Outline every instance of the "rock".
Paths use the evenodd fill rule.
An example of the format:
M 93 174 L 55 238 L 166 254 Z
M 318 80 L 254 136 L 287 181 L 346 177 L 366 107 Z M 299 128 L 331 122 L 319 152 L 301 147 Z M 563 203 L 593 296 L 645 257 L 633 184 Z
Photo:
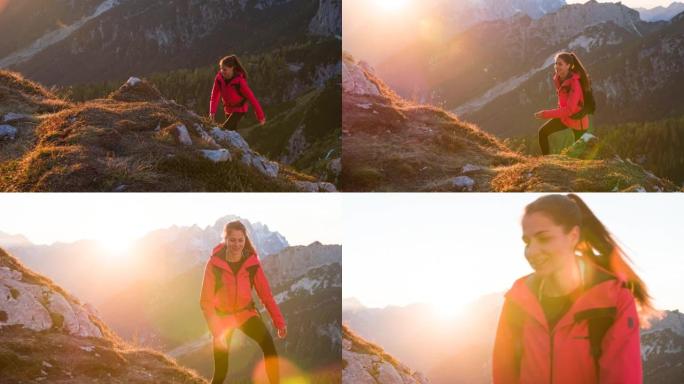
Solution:
M 13 112 L 9 112 L 4 115 L 0 121 L 0 122 L 5 123 L 7 123 L 19 121 L 33 121 L 35 120 L 32 116 L 24 114 L 15 113 Z
M 197 135 L 201 137 L 204 141 L 212 145 L 217 146 L 219 146 L 218 145 L 214 139 L 206 132 L 200 124 L 196 123 L 193 126 Z
M 62 328 L 68 331 L 70 334 L 83 337 L 96 337 L 101 338 L 102 334 L 98 327 L 91 322 L 83 309 L 77 306 L 73 306 L 60 294 L 56 292 L 51 292 L 48 301 L 48 309 L 51 313 L 61 315 L 63 321 Z
M 217 142 L 222 143 L 226 143 L 232 147 L 238 148 L 243 151 L 249 151 L 250 149 L 249 145 L 239 133 L 234 131 L 225 131 L 217 127 L 213 127 L 209 133 Z
M 337 192 L 336 186 L 331 183 L 325 182 L 295 181 L 295 185 L 300 191 L 307 192 Z
M 373 106 L 372 105 L 371 103 L 359 103 L 361 104 L 357 104 L 356 106 L 363 109 L 369 109 Z
M 216 163 L 231 160 L 231 154 L 227 149 L 223 148 L 216 150 L 201 150 L 202 155 L 206 158 Z
M 114 189 L 114 192 L 125 192 L 128 187 L 127 185 L 123 184 L 122 184 L 118 186 Z
M 177 124 L 176 127 L 179 142 L 184 145 L 190 146 L 192 145 L 192 141 L 190 137 L 189 133 L 185 125 L 181 124 Z
M 598 138 L 594 135 L 590 133 L 586 132 L 588 133 L 584 133 L 580 138 L 582 140 L 586 143 L 587 143 L 592 140 L 597 140 Z
M 0 125 L 0 140 L 13 140 L 16 138 L 17 130 L 16 128 L 10 125 L 2 124 L 4 125 Z
M 380 96 L 380 92 L 377 86 L 370 81 L 366 76 L 363 69 L 359 66 L 347 60 L 343 60 L 342 67 L 342 79 L 343 91 L 351 94 L 360 95 Z
M 378 368 L 377 367 L 378 372 L 377 381 L 381 383 L 402 383 L 404 382 L 401 375 L 397 371 L 392 365 L 387 362 L 382 362 Z
M 459 176 L 452 179 L 452 186 L 460 190 L 471 191 L 475 185 L 475 181 L 471 178 L 467 176 Z
M 141 79 L 140 79 L 136 77 L 130 77 L 126 82 L 126 84 L 130 86 L 134 86 L 141 82 Z
M 87 352 L 90 352 L 94 351 L 95 347 L 93 346 L 81 346 L 79 347 L 82 351 L 83 350 Z
M 341 162 L 341 158 L 337 158 L 332 160 L 331 160 L 329 164 L 328 165 L 328 169 L 333 175 L 338 176 L 340 175 L 342 168 Z
M 253 167 L 263 174 L 272 178 L 276 178 L 279 172 L 279 164 L 275 162 L 270 161 L 266 159 L 262 156 L 258 155 L 251 151 L 243 153 L 241 161 L 245 164 Z
M 477 171 L 482 170 L 482 167 L 476 165 L 470 164 L 466 164 L 466 165 L 462 167 L 462 173 L 466 173 L 473 172 Z

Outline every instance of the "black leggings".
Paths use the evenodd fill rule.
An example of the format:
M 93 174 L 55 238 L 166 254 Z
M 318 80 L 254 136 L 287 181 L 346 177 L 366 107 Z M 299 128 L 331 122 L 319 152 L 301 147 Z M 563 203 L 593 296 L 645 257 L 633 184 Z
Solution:
M 279 369 L 277 355 L 273 339 L 260 317 L 254 316 L 247 320 L 243 325 L 238 328 L 246 335 L 258 343 L 262 350 L 264 355 L 266 371 L 270 384 L 279 384 Z M 226 341 L 227 349 L 218 348 L 214 343 L 214 372 L 211 384 L 222 384 L 227 374 L 228 368 L 230 343 L 234 330 L 231 330 L 226 337 Z
M 577 130 L 569 128 L 562 123 L 559 119 L 553 119 L 548 121 L 543 125 L 540 128 L 538 132 L 539 144 L 541 151 L 543 155 L 549 155 L 549 144 L 548 137 L 553 133 L 561 131 L 565 129 L 570 129 L 573 133 L 575 141 L 579 140 L 586 130 Z
M 229 115 L 227 119 L 224 123 L 222 127 L 225 130 L 230 130 L 234 131 L 237 130 L 238 125 L 241 119 L 244 117 L 245 113 L 239 112 L 234 112 Z

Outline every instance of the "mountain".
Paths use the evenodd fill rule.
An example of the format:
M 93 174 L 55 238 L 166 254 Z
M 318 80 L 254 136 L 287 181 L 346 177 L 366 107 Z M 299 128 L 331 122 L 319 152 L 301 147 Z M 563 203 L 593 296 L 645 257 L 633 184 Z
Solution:
M 74 104 L 55 101 L 49 102 L 60 112 L 47 115 L 37 115 L 36 98 L 41 102 L 52 95 L 39 85 L 25 79 L 20 74 L 0 71 L 0 83 L 13 100 L 25 100 L 27 105 L 20 102 L 16 111 L 33 110 L 35 114 L 10 127 L 14 132 L 7 145 L 0 146 L 2 176 L 0 180 L 0 190 L 11 191 L 257 191 L 334 190 L 334 185 L 316 181 L 313 177 L 304 175 L 268 159 L 252 150 L 239 133 L 222 131 L 218 127 L 210 126 L 194 112 L 165 97 L 149 82 L 133 77 L 105 98 Z M 37 126 L 29 120 L 40 121 Z
M 677 87 L 684 79 L 684 14 L 668 23 L 641 23 L 658 27 L 650 31 L 637 32 L 611 23 L 606 23 L 591 27 L 558 49 L 572 49 L 576 51 L 590 74 L 597 106 L 593 125 L 599 127 L 606 125 L 642 122 L 681 117 L 684 113 L 681 107 L 683 101 Z M 534 131 L 541 123 L 533 120 L 533 113 L 539 109 L 552 108 L 556 104 L 555 91 L 551 82 L 552 69 L 548 61 L 513 83 L 508 79 L 501 82 L 511 85 L 475 103 L 465 104 L 454 111 L 463 113 L 463 117 L 482 124 L 483 128 L 496 134 L 511 137 L 525 135 Z
M 536 73 L 549 65 L 553 60 L 552 56 L 571 42 L 588 27 L 609 22 L 633 34 L 644 34 L 658 26 L 640 21 L 638 13 L 618 3 L 600 3 L 590 1 L 584 4 L 566 5 L 555 12 L 546 14 L 537 20 L 522 13 L 508 18 L 479 23 L 452 37 L 437 39 L 428 44 L 417 43 L 407 47 L 376 66 L 380 76 L 402 96 L 453 109 L 458 113 L 464 113 L 461 109 L 490 93 L 502 92 L 497 87 L 503 87 L 505 82 L 519 82 L 518 77 L 529 76 L 528 72 Z
M 665 7 L 659 6 L 652 8 L 648 9 L 644 8 L 635 8 L 639 13 L 642 20 L 647 21 L 666 21 L 671 19 L 678 14 L 684 11 L 684 3 L 678 2 L 672 2 L 669 6 Z
M 277 47 L 308 40 L 313 35 L 339 35 L 339 27 L 327 22 L 338 23 L 341 15 L 334 15 L 340 0 L 215 0 L 198 3 L 190 0 L 156 0 L 144 2 L 129 0 L 108 0 L 100 3 L 101 13 L 78 19 L 79 13 L 69 18 L 72 23 L 54 31 L 59 37 L 40 35 L 46 28 L 42 25 L 60 17 L 53 11 L 47 10 L 37 16 L 36 28 L 19 26 L 26 25 L 27 8 L 14 4 L 25 0 L 11 0 L 8 8 L 21 8 L 22 12 L 7 25 L 8 36 L 14 36 L 15 30 L 29 29 L 25 36 L 41 36 L 28 46 L 29 37 L 23 39 L 19 49 L 3 56 L 0 66 L 19 72 L 30 78 L 50 85 L 57 84 L 64 85 L 127 78 L 132 72 L 142 76 L 155 72 L 203 66 L 227 54 L 226 48 L 235 53 L 242 54 L 267 51 Z M 87 15 L 93 4 L 82 11 L 79 15 Z
M 371 343 L 356 335 L 348 326 L 342 325 L 343 342 L 342 358 L 343 364 L 342 381 L 349 383 L 372 384 L 426 384 L 431 383 L 423 374 L 413 371 L 377 345 Z
M 80 304 L 78 300 L 48 279 L 31 271 L 4 250 L 0 249 L 0 342 L 0 364 L 3 374 L 3 382 L 42 382 L 79 383 L 103 380 L 113 383 L 145 383 L 151 380 L 169 383 L 207 383 L 193 372 L 179 366 L 165 355 L 149 350 L 139 349 L 120 340 L 97 315 L 92 308 Z
M 461 382 L 486 384 L 491 382 L 491 357 L 498 318 L 503 302 L 503 294 L 492 294 L 484 296 L 467 306 L 462 315 L 449 321 L 430 319 L 427 305 L 418 304 L 402 307 L 373 308 L 357 307 L 353 309 L 343 308 L 343 321 L 363 337 L 376 343 L 390 353 L 426 373 L 432 383 L 445 383 Z M 663 311 L 661 319 L 652 321 L 651 328 L 641 330 L 641 344 L 645 383 L 679 383 L 684 377 L 684 368 L 681 363 L 684 349 L 684 316 L 678 311 Z M 407 325 L 419 331 L 417 335 L 405 332 Z
M 308 260 L 312 261 L 311 266 L 297 275 L 278 282 L 278 277 L 285 277 L 277 263 L 267 261 L 275 256 L 265 258 L 263 267 L 270 281 L 274 296 L 288 324 L 288 335 L 286 339 L 276 341 L 276 346 L 284 362 L 297 368 L 284 368 L 284 371 L 300 370 L 299 375 L 313 382 L 328 383 L 339 383 L 341 347 L 341 246 L 313 244 L 307 247 L 288 248 L 276 256 L 291 259 L 293 264 L 301 265 Z M 168 353 L 185 366 L 192 368 L 206 376 L 210 376 L 213 369 L 211 343 L 204 320 L 198 307 L 199 290 L 201 285 L 203 267 L 197 269 L 192 282 L 188 278 L 182 286 L 175 281 L 169 282 L 170 292 L 184 291 L 182 295 L 169 296 L 166 302 L 156 302 L 154 311 L 158 314 L 164 313 L 159 309 L 166 307 L 166 315 L 157 317 L 169 319 L 163 327 L 157 322 L 155 332 L 166 331 L 165 335 L 171 335 L 169 323 L 174 322 L 176 330 L 185 332 L 187 337 L 177 338 L 167 348 L 172 348 Z M 234 380 L 249 374 L 259 359 L 260 352 L 257 347 L 240 335 L 236 335 L 232 343 L 233 353 L 230 364 L 231 368 L 230 377 Z M 311 251 L 320 250 L 320 258 L 311 257 Z M 264 321 L 271 327 L 269 315 L 263 314 Z M 194 337 L 184 330 L 193 329 Z M 259 304 L 260 312 L 265 312 Z
M 68 243 L 57 243 L 49 245 L 35 245 L 29 242 L 19 243 L 4 236 L 0 236 L 0 245 L 17 255 L 25 265 L 38 272 L 46 275 L 82 299 L 98 307 L 122 290 L 127 290 L 129 286 L 150 285 L 155 286 L 171 277 L 180 275 L 208 259 L 214 246 L 221 242 L 223 227 L 227 222 L 239 219 L 245 224 L 257 250 L 262 257 L 282 251 L 289 245 L 286 239 L 278 232 L 272 231 L 264 224 L 251 222 L 233 215 L 220 217 L 213 225 L 202 228 L 196 225 L 187 227 L 174 226 L 153 231 L 138 239 L 122 255 L 108 255 L 106 249 L 96 241 L 84 240 Z M 124 260 L 119 262 L 107 262 L 111 258 Z M 111 286 L 120 287 L 113 291 Z
M 512 151 L 502 141 L 473 124 L 468 123 L 437 107 L 421 105 L 402 99 L 385 84 L 371 67 L 362 61 L 358 62 L 349 54 L 343 53 L 342 133 L 343 163 L 341 181 L 341 189 L 349 191 L 579 191 L 677 190 L 676 186 L 669 181 L 658 178 L 635 163 L 614 156 L 584 161 L 577 154 L 559 156 L 531 157 Z
M 547 13 L 553 12 L 565 5 L 565 0 L 469 0 L 465 1 L 439 0 L 424 1 L 413 3 L 407 2 L 399 12 L 389 13 L 386 17 L 382 14 L 387 11 L 370 2 L 349 0 L 343 4 L 343 13 L 347 16 L 342 20 L 344 33 L 343 44 L 344 50 L 353 52 L 375 65 L 388 61 L 399 52 L 410 53 L 409 47 L 419 47 L 436 43 L 448 39 L 472 26 L 481 22 L 507 18 L 519 14 L 524 14 L 536 19 Z M 423 68 L 426 62 L 421 62 L 419 68 Z M 384 49 L 377 49 L 380 45 Z
M 15 235 L 8 234 L 0 231 L 0 246 L 6 249 L 10 249 L 19 247 L 23 247 L 30 246 L 31 242 L 24 236 L 19 234 Z
M 205 321 L 198 307 L 199 294 L 203 279 L 206 258 L 178 275 L 168 275 L 164 280 L 141 280 L 135 284 L 122 285 L 123 289 L 101 300 L 97 306 L 101 310 L 102 316 L 118 333 L 128 340 L 135 340 L 139 343 L 161 349 L 172 349 L 201 337 L 206 331 Z M 293 284 L 312 269 L 331 264 L 341 264 L 341 247 L 337 245 L 327 245 L 315 244 L 306 247 L 298 246 L 285 248 L 278 253 L 262 259 L 262 265 L 275 295 L 285 292 Z M 281 267 L 279 260 L 294 267 L 290 270 L 298 273 L 292 273 Z M 130 318 L 129 313 L 141 313 L 145 315 L 137 318 Z

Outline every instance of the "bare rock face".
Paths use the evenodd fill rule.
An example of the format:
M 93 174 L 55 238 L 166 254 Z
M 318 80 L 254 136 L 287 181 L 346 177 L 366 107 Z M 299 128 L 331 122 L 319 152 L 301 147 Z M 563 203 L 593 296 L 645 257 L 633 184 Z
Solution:
M 357 64 L 351 58 L 345 57 L 342 64 L 342 79 L 343 91 L 350 94 L 359 95 L 363 95 L 380 96 L 380 92 L 377 86 L 368 79 L 364 73 L 364 69 L 368 70 L 369 69 L 368 65 L 362 62 Z
M 343 348 L 342 352 L 343 364 L 342 381 L 350 383 L 391 384 L 429 384 L 428 380 L 423 374 L 413 371 L 382 350 L 382 348 L 367 341 L 355 334 L 345 325 L 343 325 Z
M 24 281 L 22 272 L 3 266 L 0 270 L 0 315 L 0 328 L 10 325 L 21 325 L 26 328 L 36 331 L 41 331 L 54 328 L 62 330 L 69 334 L 84 337 L 102 337 L 102 331 L 90 320 L 88 311 L 78 303 L 69 300 L 60 293 L 55 291 L 47 285 L 28 283 Z
M 342 15 L 341 6 L 341 0 L 319 0 L 319 5 L 317 13 L 312 19 L 309 25 L 309 32 L 314 35 L 335 36 L 341 36 L 341 19 Z

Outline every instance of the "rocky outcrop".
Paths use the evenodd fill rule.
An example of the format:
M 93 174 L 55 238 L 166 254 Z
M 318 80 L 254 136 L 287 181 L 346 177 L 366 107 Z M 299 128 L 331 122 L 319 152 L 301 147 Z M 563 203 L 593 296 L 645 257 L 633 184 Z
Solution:
M 28 269 L 15 258 L 0 248 L 0 350 L 3 382 L 56 382 L 70 384 L 90 382 L 130 383 L 157 382 L 199 384 L 206 383 L 195 374 L 178 366 L 162 354 L 148 350 L 139 350 L 121 341 L 97 316 L 90 306 L 80 304 L 78 300 L 48 279 Z
M 341 5 L 342 0 L 319 0 L 318 10 L 316 14 L 309 24 L 309 32 L 315 35 L 336 36 L 341 37 L 341 20 L 342 16 Z
M 429 380 L 421 373 L 413 371 L 409 368 L 384 351 L 382 348 L 367 341 L 352 332 L 347 326 L 343 324 L 342 328 L 343 336 L 343 347 L 342 354 L 343 364 L 342 381 L 346 383 L 375 384 L 428 384 Z

